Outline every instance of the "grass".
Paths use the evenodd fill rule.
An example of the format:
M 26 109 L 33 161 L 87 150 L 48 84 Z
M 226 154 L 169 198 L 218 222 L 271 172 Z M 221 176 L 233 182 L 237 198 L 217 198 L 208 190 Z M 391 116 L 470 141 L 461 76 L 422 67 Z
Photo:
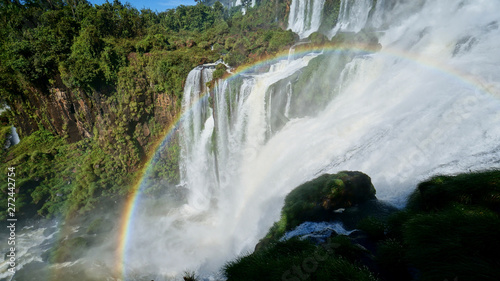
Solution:
M 379 240 L 384 238 L 385 236 L 386 226 L 384 223 L 377 219 L 373 217 L 368 217 L 366 218 L 361 220 L 358 224 L 357 228 L 360 230 L 364 231 L 371 239 L 375 240 Z
M 271 247 L 237 259 L 226 264 L 223 270 L 228 281 L 235 280 L 241 281 L 252 280 L 268 281 L 283 280 L 356 280 L 362 281 L 377 280 L 367 269 L 360 265 L 352 262 L 336 253 L 336 249 L 332 250 L 327 247 L 321 247 L 314 245 L 309 242 L 296 239 L 291 239 L 284 242 L 278 242 Z
M 403 229 L 403 241 L 409 247 L 406 256 L 409 262 L 421 270 L 422 280 L 443 280 L 459 276 L 461 280 L 498 280 L 500 274 L 498 254 L 500 253 L 500 242 L 497 237 L 500 230 L 500 220 L 497 214 L 483 207 L 470 207 L 457 204 L 435 213 L 419 214 L 414 216 L 405 223 Z M 481 278 L 477 279 L 480 274 Z
M 419 280 L 452 280 L 456 277 L 460 280 L 500 280 L 500 275 L 498 254 L 500 250 L 500 243 L 497 237 L 500 230 L 499 205 L 500 171 L 487 171 L 475 173 L 463 174 L 455 176 L 437 176 L 419 184 L 417 189 L 410 198 L 407 209 L 394 214 L 388 221 L 388 228 L 387 239 L 379 243 L 377 258 L 381 266 L 393 280 L 408 280 L 408 267 L 416 267 L 419 272 Z
M 453 176 L 437 176 L 427 181 L 420 183 L 417 189 L 412 195 L 408 203 L 409 209 L 418 210 L 429 211 L 442 209 L 454 203 L 458 203 L 470 206 L 475 205 L 479 205 L 484 206 L 500 214 L 500 171 L 489 171 L 483 172 L 464 174 Z

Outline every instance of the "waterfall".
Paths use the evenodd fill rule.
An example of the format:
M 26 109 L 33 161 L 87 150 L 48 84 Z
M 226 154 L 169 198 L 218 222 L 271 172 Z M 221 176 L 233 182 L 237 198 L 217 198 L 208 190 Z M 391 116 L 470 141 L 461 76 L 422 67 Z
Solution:
M 292 0 L 288 22 L 288 28 L 294 32 L 299 34 L 300 38 L 306 38 L 312 33 L 317 31 L 321 24 L 322 15 L 322 11 L 325 1 L 326 0 Z
M 206 167 L 213 164 L 214 159 L 210 158 L 210 148 L 207 144 L 209 141 L 215 125 L 211 108 L 209 107 L 207 99 L 202 97 L 209 91 L 206 83 L 212 80 L 212 75 L 214 70 L 214 65 L 205 65 L 203 66 L 198 66 L 189 73 L 186 81 L 182 103 L 182 109 L 185 114 L 182 124 L 182 129 L 181 134 L 183 143 L 183 147 L 180 164 L 181 168 L 181 172 L 182 184 L 189 186 L 198 186 L 201 188 L 191 194 L 190 201 L 190 205 L 199 208 L 207 208 L 207 202 L 202 200 L 214 187 L 216 175 L 213 169 L 207 172 Z M 188 174 L 198 174 L 203 172 L 210 173 L 206 176 L 211 178 L 212 180 L 191 177 L 187 177 Z
M 240 0 L 236 0 L 234 3 L 233 7 L 240 6 L 242 5 L 242 1 Z M 252 0 L 251 5 L 251 7 L 254 7 L 256 4 L 256 0 Z
M 340 6 L 339 16 L 335 27 L 330 35 L 330 37 L 339 32 L 359 32 L 363 28 L 364 28 L 368 18 L 369 13 L 372 7 L 372 0 L 342 0 Z
M 189 191 L 186 200 L 180 208 L 151 203 L 144 206 L 137 215 L 128 255 L 127 269 L 145 272 L 158 272 L 165 275 L 179 275 L 185 270 L 197 270 L 201 275 L 208 276 L 227 261 L 251 250 L 279 217 L 284 198 L 294 187 L 323 173 L 333 173 L 343 170 L 360 170 L 371 176 L 378 198 L 401 207 L 418 182 L 437 174 L 452 174 L 474 170 L 500 168 L 500 77 L 496 67 L 500 64 L 499 2 L 491 1 L 456 2 L 451 1 L 408 1 L 390 6 L 381 6 L 390 16 L 378 18 L 387 29 L 380 35 L 381 51 L 369 53 L 357 50 L 300 56 L 294 55 L 270 65 L 268 72 L 243 74 L 215 84 L 209 101 L 200 98 L 211 75 L 210 66 L 198 67 L 189 74 L 182 103 L 186 116 L 182 124 L 181 183 Z M 339 31 L 356 31 L 366 23 L 372 1 L 344 1 Z M 305 24 L 307 16 L 312 20 L 319 1 L 292 1 L 289 27 L 303 36 L 312 29 Z M 312 100 L 327 96 L 330 100 L 314 114 L 301 114 L 297 98 L 306 96 Z M 281 105 L 288 120 L 278 129 L 272 128 L 273 110 Z M 321 58 L 322 74 L 330 75 L 330 79 L 320 79 L 310 74 L 319 64 L 316 58 Z M 328 92 L 312 92 L 313 85 L 328 85 Z M 308 72 L 307 86 L 296 84 Z M 287 85 L 285 91 L 270 90 L 277 85 Z M 349 59 L 343 64 L 337 63 L 346 55 Z
M 286 87 L 287 96 L 287 100 L 286 102 L 284 116 L 288 118 L 289 118 L 290 111 L 291 99 L 292 95 L 292 91 L 293 91 L 291 82 L 289 82 Z
M 11 145 L 15 145 L 19 143 L 20 141 L 19 134 L 18 136 L 17 131 L 15 127 L 13 126 L 11 129 L 11 133 L 12 137 L 11 141 Z

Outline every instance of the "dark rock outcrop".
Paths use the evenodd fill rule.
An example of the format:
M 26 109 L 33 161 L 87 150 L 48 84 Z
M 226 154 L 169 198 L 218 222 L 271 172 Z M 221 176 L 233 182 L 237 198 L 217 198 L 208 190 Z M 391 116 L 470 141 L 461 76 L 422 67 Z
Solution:
M 325 174 L 311 181 L 304 183 L 292 191 L 285 199 L 285 205 L 282 211 L 282 215 L 286 217 L 287 221 L 286 231 L 294 227 L 305 221 L 330 221 L 335 215 L 335 211 L 341 208 L 347 208 L 374 198 L 376 191 L 372 184 L 369 176 L 360 172 L 343 171 L 336 174 Z
M 345 171 L 335 174 L 325 174 L 315 179 L 305 183 L 299 186 L 289 193 L 285 200 L 285 204 L 283 208 L 280 221 L 274 224 L 266 237 L 255 248 L 259 248 L 270 242 L 280 238 L 284 233 L 307 221 L 332 221 L 339 218 L 339 209 L 346 208 L 375 199 L 375 189 L 372 184 L 370 177 L 363 173 L 351 171 Z

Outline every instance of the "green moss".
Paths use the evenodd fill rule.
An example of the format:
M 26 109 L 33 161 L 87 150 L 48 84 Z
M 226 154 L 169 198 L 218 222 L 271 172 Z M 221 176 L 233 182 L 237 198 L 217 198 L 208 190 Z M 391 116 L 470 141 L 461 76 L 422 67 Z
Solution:
M 322 45 L 329 41 L 327 37 L 323 34 L 319 32 L 314 32 L 308 37 L 312 44 Z
M 270 52 L 274 52 L 282 49 L 286 46 L 291 46 L 294 42 L 294 33 L 290 30 L 289 30 L 285 32 L 280 30 L 273 33 L 272 36 L 269 41 L 269 45 L 268 49 Z
M 276 243 L 270 248 L 245 256 L 241 257 L 225 265 L 224 270 L 225 275 L 229 281 L 234 280 L 242 281 L 249 280 L 260 280 L 264 281 L 269 280 L 340 280 L 377 280 L 367 269 L 340 256 L 330 246 L 322 247 L 316 246 L 306 241 L 302 241 L 294 239 Z
M 226 66 L 223 64 L 219 64 L 216 66 L 216 70 L 213 73 L 213 78 L 214 80 L 222 78 L 223 76 L 226 72 Z
M 11 132 L 11 126 L 4 126 L 0 127 L 0 143 L 2 146 L 4 141 L 5 143 L 5 141 L 10 134 Z
M 404 242 L 408 245 L 407 258 L 414 265 L 421 270 L 422 280 L 441 280 L 453 278 L 458 275 L 461 280 L 474 280 L 481 273 L 481 280 L 497 280 L 500 276 L 500 270 L 497 265 L 500 248 L 500 241 L 496 238 L 500 227 L 500 220 L 497 214 L 484 208 L 468 207 L 461 205 L 455 205 L 436 213 L 415 215 L 404 224 Z
M 456 176 L 437 176 L 420 184 L 409 200 L 407 209 L 393 214 L 388 221 L 387 239 L 379 243 L 377 254 L 377 260 L 386 275 L 396 280 L 411 280 L 407 268 L 411 266 L 417 268 L 420 273 L 420 280 L 452 280 L 457 277 L 461 280 L 477 280 L 477 276 L 481 275 L 481 280 L 498 280 L 500 276 L 500 271 L 496 265 L 500 244 L 496 238 L 496 234 L 500 229 L 500 222 L 497 195 L 500 184 L 498 170 L 478 173 L 461 174 Z
M 407 260 L 405 256 L 407 250 L 403 243 L 399 240 L 395 239 L 388 239 L 381 242 L 377 245 L 377 251 L 376 262 L 380 267 L 382 271 L 386 273 L 390 280 L 411 280 L 411 276 L 408 270 L 408 264 Z
M 311 181 L 305 183 L 299 186 L 289 193 L 285 199 L 285 204 L 282 210 L 280 221 L 273 226 L 266 237 L 269 239 L 279 239 L 286 231 L 290 230 L 306 221 L 329 221 L 336 217 L 334 211 L 339 208 L 345 208 L 375 197 L 375 191 L 369 177 L 359 172 L 341 172 L 337 174 L 325 174 Z
M 343 53 L 329 53 L 321 55 L 309 61 L 308 66 L 303 69 L 297 80 L 293 83 L 291 104 L 290 111 L 290 116 L 293 117 L 313 116 L 322 110 L 336 93 L 336 89 L 332 89 L 331 85 L 332 81 L 332 77 L 339 77 L 341 71 L 344 67 L 352 58 L 351 54 L 345 52 Z
M 335 26 L 337 22 L 339 14 L 341 1 L 339 0 L 325 0 L 324 6 L 322 12 L 322 22 L 320 27 L 319 28 L 319 32 L 324 33 L 332 32 L 331 31 Z
M 415 210 L 423 210 L 428 211 L 441 209 L 453 203 L 460 203 L 466 205 L 478 205 L 485 206 L 500 213 L 500 171 L 490 171 L 477 173 L 463 174 L 456 176 L 438 176 L 419 184 L 417 190 L 412 194 L 408 203 L 408 208 Z
M 359 222 L 357 228 L 360 230 L 364 231 L 371 239 L 378 240 L 382 239 L 385 237 L 386 225 L 381 221 L 373 217 L 367 217 Z
M 500 250 L 500 243 L 497 238 L 500 227 L 500 220 L 495 196 L 499 185 L 498 171 L 481 172 L 454 176 L 438 176 L 420 184 L 417 193 L 419 198 L 413 198 L 409 208 L 392 214 L 387 223 L 371 218 L 363 220 L 357 227 L 362 231 L 351 237 L 340 235 L 329 239 L 326 243 L 316 246 L 304 241 L 292 239 L 284 242 L 277 239 L 288 229 L 291 222 L 290 215 L 296 215 L 292 207 L 295 203 L 300 212 L 307 213 L 309 207 L 317 207 L 317 204 L 309 204 L 318 198 L 325 199 L 330 194 L 343 191 L 339 186 L 343 184 L 349 189 L 349 172 L 342 172 L 335 175 L 324 175 L 293 190 L 287 197 L 280 221 L 274 224 L 265 239 L 260 242 L 253 254 L 241 257 L 227 264 L 224 271 L 229 280 L 370 280 L 374 277 L 360 265 L 365 264 L 376 270 L 382 280 L 399 280 L 403 281 L 416 280 L 499 280 L 498 254 Z M 305 271 L 308 265 L 312 265 L 316 256 L 326 257 L 313 265 L 315 270 Z M 355 243 L 361 243 L 366 249 Z

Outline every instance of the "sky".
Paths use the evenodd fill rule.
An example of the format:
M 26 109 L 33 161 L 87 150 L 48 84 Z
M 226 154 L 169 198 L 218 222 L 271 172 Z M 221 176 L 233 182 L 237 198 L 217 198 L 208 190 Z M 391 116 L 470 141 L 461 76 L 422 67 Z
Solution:
M 194 5 L 196 4 L 194 0 L 119 0 L 124 4 L 127 2 L 131 4 L 131 5 L 139 10 L 144 8 L 148 8 L 154 11 L 160 12 L 165 10 L 174 8 L 180 5 Z M 88 0 L 93 4 L 102 4 L 106 2 L 106 0 Z M 109 0 L 110 4 L 114 0 Z

